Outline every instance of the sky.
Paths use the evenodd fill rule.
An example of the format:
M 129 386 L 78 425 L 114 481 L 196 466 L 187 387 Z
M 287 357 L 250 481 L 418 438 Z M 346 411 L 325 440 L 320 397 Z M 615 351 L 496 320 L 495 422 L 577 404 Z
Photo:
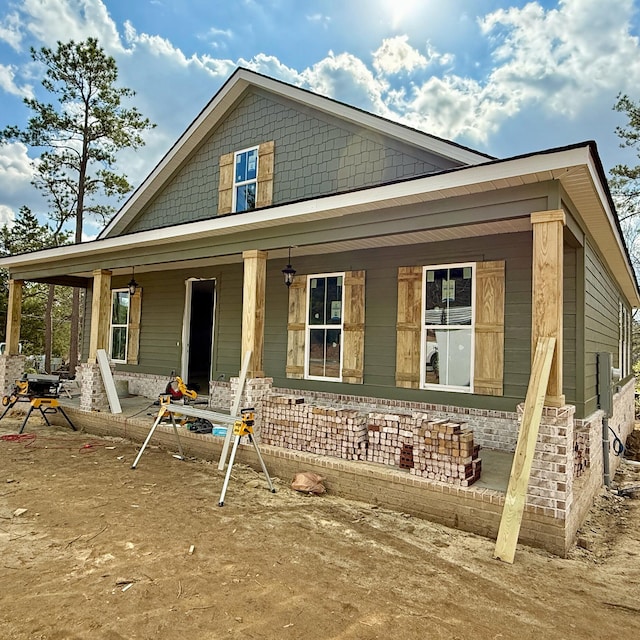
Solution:
M 531 2 L 499 0 L 0 0 L 0 130 L 9 125 L 24 127 L 30 114 L 22 99 L 32 97 L 48 100 L 41 84 L 44 72 L 32 61 L 29 48 L 56 47 L 56 42 L 96 37 L 107 54 L 115 58 L 119 71 L 118 85 L 137 92 L 131 103 L 157 126 L 145 134 L 145 147 L 120 154 L 117 167 L 137 187 L 239 65 L 495 156 L 504 158 L 595 139 L 606 171 L 618 163 L 637 164 L 636 153 L 621 148 L 615 127 L 626 125 L 625 117 L 612 109 L 620 92 L 640 101 L 640 0 L 539 0 Z M 23 204 L 45 219 L 46 205 L 31 183 L 33 151 L 20 143 L 0 145 L 0 224 L 10 224 Z M 101 228 L 96 220 L 85 223 L 85 239 L 94 238 Z

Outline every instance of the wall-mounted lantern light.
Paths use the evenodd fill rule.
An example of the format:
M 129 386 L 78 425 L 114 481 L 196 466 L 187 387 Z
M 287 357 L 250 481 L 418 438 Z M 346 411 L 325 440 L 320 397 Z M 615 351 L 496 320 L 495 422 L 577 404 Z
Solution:
M 296 274 L 296 270 L 292 268 L 291 263 L 291 247 L 289 247 L 289 255 L 287 267 L 282 270 L 282 273 L 284 278 L 284 282 L 287 287 L 290 287 L 293 282 L 295 274 Z

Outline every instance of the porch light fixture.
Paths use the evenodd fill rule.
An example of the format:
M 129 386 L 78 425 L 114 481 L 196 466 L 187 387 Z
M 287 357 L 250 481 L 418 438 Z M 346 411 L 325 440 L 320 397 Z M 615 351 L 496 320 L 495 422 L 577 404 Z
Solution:
M 290 287 L 293 282 L 294 277 L 296 273 L 296 270 L 292 268 L 291 264 L 291 259 L 290 255 L 291 251 L 291 247 L 289 247 L 289 252 L 288 263 L 286 267 L 282 271 L 284 278 L 284 282 L 287 287 Z
M 128 284 L 128 289 L 131 296 L 135 295 L 136 290 L 138 285 L 134 277 L 134 267 L 132 267 L 132 277 Z

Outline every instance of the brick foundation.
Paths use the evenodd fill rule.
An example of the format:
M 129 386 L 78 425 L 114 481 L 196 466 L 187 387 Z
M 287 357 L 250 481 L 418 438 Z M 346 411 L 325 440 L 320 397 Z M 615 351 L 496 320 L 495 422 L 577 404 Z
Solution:
M 0 356 L 0 386 L 1 396 L 10 395 L 13 391 L 16 381 L 22 377 L 25 369 L 26 357 L 21 355 L 6 355 L 4 354 Z

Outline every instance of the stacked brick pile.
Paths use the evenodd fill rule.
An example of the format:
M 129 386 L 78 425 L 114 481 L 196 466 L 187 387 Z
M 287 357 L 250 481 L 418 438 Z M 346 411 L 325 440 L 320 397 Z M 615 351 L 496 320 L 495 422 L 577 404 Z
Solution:
M 457 423 L 444 420 L 429 420 L 424 423 L 416 436 L 414 443 L 414 467 L 411 472 L 423 477 L 461 486 L 470 486 L 481 477 L 481 461 L 479 457 L 479 446 L 474 445 L 473 432 L 462 423 Z
M 368 417 L 367 430 L 367 448 L 362 451 L 361 459 L 371 462 L 408 468 L 409 460 L 408 450 L 402 448 L 413 444 L 414 433 L 410 424 L 405 424 L 406 420 L 402 419 L 407 417 L 394 414 L 370 413 Z
M 330 408 L 306 405 L 301 398 L 282 396 L 272 396 L 262 404 L 262 416 L 261 439 L 263 443 L 280 447 L 351 460 L 360 460 L 360 450 L 365 448 L 367 437 L 367 430 L 364 416 L 355 410 Z

